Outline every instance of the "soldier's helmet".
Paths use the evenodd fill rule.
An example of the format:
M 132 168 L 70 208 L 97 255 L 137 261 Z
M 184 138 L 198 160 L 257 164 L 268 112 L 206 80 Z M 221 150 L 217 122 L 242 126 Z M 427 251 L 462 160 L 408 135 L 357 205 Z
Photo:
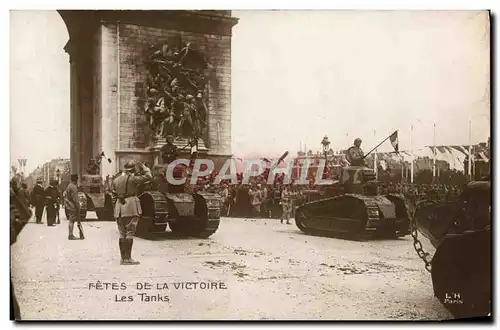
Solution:
M 133 172 L 135 169 L 135 165 L 136 165 L 135 161 L 131 160 L 127 161 L 124 166 L 124 170 L 127 172 Z

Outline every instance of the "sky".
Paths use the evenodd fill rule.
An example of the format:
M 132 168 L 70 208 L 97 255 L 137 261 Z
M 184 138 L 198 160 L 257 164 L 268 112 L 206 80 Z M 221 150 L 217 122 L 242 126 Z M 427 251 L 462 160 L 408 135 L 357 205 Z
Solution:
M 363 150 L 368 151 L 395 130 L 399 133 L 400 149 L 415 149 L 430 145 L 469 144 L 469 123 L 472 123 L 471 143 L 484 142 L 490 136 L 489 47 L 489 25 L 487 12 L 451 11 L 442 12 L 430 11 L 413 12 L 403 11 L 367 12 L 359 11 L 236 11 L 232 14 L 240 19 L 233 29 L 232 46 L 232 152 L 237 155 L 279 156 L 286 150 L 294 154 L 300 147 L 315 150 L 320 150 L 322 137 L 327 134 L 333 149 L 347 148 L 357 136 L 363 139 Z M 11 12 L 11 92 L 11 163 L 17 163 L 17 158 L 28 158 L 28 172 L 45 161 L 58 157 L 70 158 L 69 94 L 69 56 L 62 50 L 68 39 L 68 33 L 60 16 L 54 11 Z M 388 141 L 378 149 L 390 152 L 391 147 Z

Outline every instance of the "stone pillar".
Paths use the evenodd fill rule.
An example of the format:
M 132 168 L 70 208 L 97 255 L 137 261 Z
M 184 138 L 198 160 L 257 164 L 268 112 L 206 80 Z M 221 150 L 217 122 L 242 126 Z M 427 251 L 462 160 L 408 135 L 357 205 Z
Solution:
M 108 157 L 112 159 L 112 163 L 108 163 L 107 161 L 103 161 L 101 168 L 101 172 L 104 177 L 107 175 L 113 175 L 119 171 L 119 163 L 117 157 L 119 130 L 118 84 L 117 45 L 117 24 L 111 24 L 104 21 L 99 28 L 100 44 L 100 61 L 99 65 L 100 77 L 100 95 L 101 99 L 100 106 L 101 112 L 98 120 L 101 124 L 101 147 Z
M 70 153 L 71 173 L 73 174 L 80 173 L 81 169 L 81 160 L 80 153 L 81 143 L 80 139 L 81 135 L 81 126 L 79 122 L 81 115 L 78 92 L 79 88 L 78 80 L 78 73 L 75 47 L 71 40 L 66 45 L 64 49 L 69 54 L 70 69 L 70 144 Z

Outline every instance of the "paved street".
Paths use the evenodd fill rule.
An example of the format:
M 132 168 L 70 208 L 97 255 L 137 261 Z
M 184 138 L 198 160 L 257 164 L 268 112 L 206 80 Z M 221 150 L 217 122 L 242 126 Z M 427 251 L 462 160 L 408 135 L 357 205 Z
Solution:
M 84 223 L 86 239 L 82 241 L 67 241 L 67 222 L 62 213 L 61 224 L 54 227 L 29 223 L 22 232 L 12 250 L 12 264 L 13 280 L 23 319 L 71 320 L 96 319 L 306 319 L 345 320 L 428 320 L 447 319 L 452 317 L 433 296 L 431 278 L 415 253 L 409 236 L 395 240 L 381 240 L 361 242 L 304 235 L 293 225 L 284 225 L 275 220 L 259 220 L 223 218 L 219 230 L 209 239 L 176 239 L 166 235 L 149 240 L 136 238 L 132 256 L 142 263 L 137 266 L 119 266 L 118 233 L 115 223 L 92 220 Z M 97 281 L 117 284 L 114 291 L 109 283 L 107 290 L 95 290 Z M 152 284 L 150 290 L 137 290 L 137 282 Z M 164 301 L 145 301 L 147 296 L 157 297 L 158 293 Z M 179 287 L 181 282 L 204 282 L 194 289 L 194 283 Z M 432 246 L 426 241 L 424 245 L 427 251 L 434 253 Z M 219 284 L 210 285 L 205 282 L 215 282 Z

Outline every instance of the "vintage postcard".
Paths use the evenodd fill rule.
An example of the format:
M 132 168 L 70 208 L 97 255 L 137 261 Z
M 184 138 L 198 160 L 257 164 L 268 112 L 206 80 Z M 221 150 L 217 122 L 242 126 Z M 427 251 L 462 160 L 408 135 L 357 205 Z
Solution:
M 493 293 L 491 288 L 490 11 L 458 11 L 266 10 L 11 10 L 10 15 L 10 147 L 11 275 L 12 319 L 23 320 L 441 320 L 490 317 Z

